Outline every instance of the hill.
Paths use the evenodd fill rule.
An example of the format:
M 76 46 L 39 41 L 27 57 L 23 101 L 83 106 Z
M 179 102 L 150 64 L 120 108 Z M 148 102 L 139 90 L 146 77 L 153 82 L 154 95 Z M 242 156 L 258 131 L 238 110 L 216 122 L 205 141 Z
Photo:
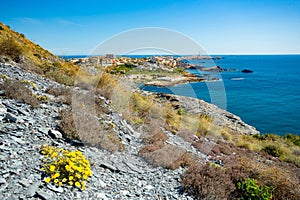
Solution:
M 0 22 L 0 61 L 5 62 L 13 62 L 17 63 L 21 67 L 26 70 L 33 71 L 40 74 L 44 75 L 54 80 L 68 85 L 72 85 L 74 77 L 78 71 L 78 67 L 59 58 L 43 48 L 27 39 L 24 34 L 21 34 L 12 30 L 7 26 Z

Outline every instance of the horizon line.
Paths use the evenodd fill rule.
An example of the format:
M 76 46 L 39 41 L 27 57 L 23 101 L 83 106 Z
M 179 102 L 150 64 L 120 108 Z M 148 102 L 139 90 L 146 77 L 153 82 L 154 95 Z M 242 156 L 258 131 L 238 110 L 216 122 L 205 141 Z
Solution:
M 199 54 L 203 56 L 218 55 L 300 55 L 300 53 L 212 53 L 210 54 Z M 86 54 L 53 54 L 60 57 L 67 56 L 102 56 L 100 55 L 95 55 L 97 54 L 92 55 Z M 174 55 L 172 54 L 157 54 L 153 53 L 155 54 L 124 54 L 120 55 L 114 54 L 112 55 L 121 56 L 125 56 L 132 55 L 130 56 L 143 55 L 164 55 L 168 56 L 169 55 Z M 198 54 L 181 54 L 181 56 L 200 55 Z M 106 53 L 109 54 L 111 53 Z M 105 55 L 107 54 L 102 54 Z

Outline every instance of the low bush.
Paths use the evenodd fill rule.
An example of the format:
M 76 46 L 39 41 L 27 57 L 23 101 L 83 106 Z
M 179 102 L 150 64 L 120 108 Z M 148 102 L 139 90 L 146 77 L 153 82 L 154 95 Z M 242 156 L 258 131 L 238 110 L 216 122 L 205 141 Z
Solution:
M 146 149 L 140 151 L 140 155 L 141 155 L 151 164 L 155 166 L 161 166 L 173 170 L 182 167 L 190 166 L 193 162 L 193 160 L 192 156 L 183 149 L 182 148 L 171 145 L 168 144 L 159 146 L 158 144 L 162 144 L 160 143 L 156 143 L 156 146 L 152 145 L 146 146 Z
M 13 61 L 18 62 L 19 62 L 23 53 L 23 50 L 21 46 L 12 38 L 7 38 L 0 42 L 0 55 L 4 55 L 7 56 L 13 60 Z
M 61 121 L 59 125 L 60 128 L 64 134 L 64 137 L 70 140 L 78 140 L 83 142 L 84 144 L 93 146 L 113 152 L 118 151 L 124 151 L 124 146 L 121 142 L 120 138 L 117 135 L 113 130 L 113 126 L 105 127 L 104 124 L 100 124 L 95 118 L 92 111 L 83 111 L 82 109 L 76 110 L 71 109 L 61 110 Z
M 80 151 L 70 151 L 55 147 L 51 146 L 44 146 L 41 150 L 41 154 L 42 154 L 47 158 L 43 161 L 44 163 L 42 170 L 45 170 L 46 176 L 47 177 L 43 180 L 47 183 L 52 182 L 60 186 L 64 184 L 69 184 L 67 185 L 78 187 L 84 190 L 86 186 L 86 182 L 92 174 L 89 161 L 85 157 Z
M 231 192 L 235 190 L 235 186 L 231 180 L 229 173 L 226 173 L 226 169 L 218 166 L 207 163 L 208 164 L 202 164 L 198 163 L 191 166 L 184 174 L 181 181 L 184 187 L 185 191 L 191 194 L 197 199 L 216 199 L 221 200 L 226 199 L 230 199 Z
M 53 95 L 56 97 L 58 97 L 58 101 L 62 103 L 64 103 L 70 105 L 72 104 L 72 89 L 68 87 L 61 86 L 59 87 L 50 87 L 45 90 L 46 93 Z
M 237 183 L 237 187 L 239 195 L 239 199 L 244 200 L 270 200 L 272 199 L 271 188 L 267 186 L 263 187 L 259 186 L 256 180 L 254 179 L 248 178 L 244 181 L 240 182 Z
M 279 148 L 281 147 L 274 145 L 269 145 L 265 147 L 264 146 L 263 151 L 264 151 L 268 153 L 270 155 L 275 157 L 279 157 L 283 155 L 283 153 L 282 149 Z
M 287 141 L 291 142 L 297 146 L 299 146 L 300 148 L 300 136 L 291 134 L 288 134 L 283 137 L 286 141 Z
M 30 105 L 35 108 L 39 107 L 40 103 L 32 94 L 31 90 L 27 87 L 26 88 L 26 84 L 20 81 L 11 79 L 6 79 L 3 84 L 0 85 L 0 89 L 4 90 L 7 97 L 10 98 L 22 101 Z
M 26 84 L 31 86 L 32 88 L 37 89 L 38 89 L 37 85 L 33 82 L 28 80 L 22 80 L 21 82 L 25 83 Z
M 256 154 L 249 152 L 251 155 L 236 158 L 232 156 L 227 157 L 226 165 L 222 167 L 214 164 L 205 164 L 197 163 L 193 165 L 183 174 L 182 181 L 183 186 L 186 192 L 188 192 L 195 196 L 195 198 L 204 199 L 249 199 L 249 195 L 257 195 L 250 199 L 267 199 L 282 200 L 288 199 L 291 200 L 296 200 L 300 199 L 300 188 L 299 169 L 292 165 L 278 161 L 282 163 L 266 162 L 263 157 Z

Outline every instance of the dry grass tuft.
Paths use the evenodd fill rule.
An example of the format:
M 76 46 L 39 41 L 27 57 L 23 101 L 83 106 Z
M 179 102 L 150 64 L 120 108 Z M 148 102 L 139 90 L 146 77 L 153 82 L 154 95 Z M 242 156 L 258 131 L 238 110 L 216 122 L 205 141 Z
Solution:
M 230 175 L 226 173 L 226 169 L 221 167 L 209 164 L 200 164 L 198 163 L 191 166 L 185 173 L 182 178 L 182 183 L 186 192 L 188 192 L 193 195 L 197 199 L 218 199 L 222 200 L 229 199 L 231 192 L 235 190 L 235 185 L 232 183 Z
M 10 98 L 22 101 L 30 105 L 35 108 L 39 107 L 40 103 L 32 94 L 31 90 L 27 87 L 26 88 L 26 84 L 22 82 L 17 80 L 16 80 L 9 79 L 5 80 L 3 84 L 0 85 L 0 89 L 4 90 L 7 97 Z
M 19 62 L 24 51 L 21 45 L 16 42 L 13 38 L 9 37 L 4 40 L 3 39 L 0 43 L 0 55 L 4 55 L 9 57 L 11 59 L 16 62 Z
M 59 99 L 56 101 L 70 105 L 72 104 L 72 89 L 68 87 L 62 86 L 58 87 L 50 87 L 45 90 L 46 93 L 53 95 Z
M 158 146 L 151 146 L 151 145 L 142 150 L 140 153 L 148 162 L 155 166 L 161 166 L 170 169 L 176 169 L 180 167 L 190 166 L 193 162 L 192 156 L 184 150 L 182 148 L 167 144 L 165 145 L 159 146 L 157 145 L 162 143 L 155 144 Z
M 61 113 L 61 122 L 59 126 L 63 132 L 65 137 L 70 140 L 74 140 L 75 139 L 81 141 L 86 144 L 100 148 L 105 149 L 112 152 L 119 151 L 124 151 L 124 146 L 121 142 L 120 138 L 118 137 L 116 133 L 111 126 L 105 126 L 105 124 L 99 123 L 96 119 L 94 111 L 89 110 L 90 106 L 87 106 L 83 104 L 76 104 L 79 102 L 75 102 L 75 105 L 72 109 L 63 110 Z

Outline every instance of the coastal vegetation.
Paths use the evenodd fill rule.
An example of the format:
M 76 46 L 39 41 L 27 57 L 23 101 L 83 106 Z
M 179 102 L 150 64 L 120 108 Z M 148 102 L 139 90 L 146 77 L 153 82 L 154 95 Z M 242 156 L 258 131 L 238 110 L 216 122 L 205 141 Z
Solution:
M 138 74 L 142 75 L 147 73 L 153 76 L 180 74 L 185 73 L 179 68 L 174 68 L 174 71 L 155 71 L 139 70 L 132 64 L 109 67 L 95 74 L 89 73 L 89 69 L 81 67 L 61 59 L 29 41 L 25 36 L 11 30 L 6 26 L 0 23 L 0 58 L 2 62 L 13 62 L 25 69 L 42 75 L 63 84 L 59 87 L 49 87 L 44 91 L 51 96 L 58 97 L 53 100 L 46 95 L 33 95 L 36 84 L 29 80 L 13 80 L 2 74 L 0 78 L 4 80 L 0 87 L 5 92 L 4 97 L 22 101 L 36 108 L 42 103 L 58 103 L 67 105 L 59 112 L 60 122 L 58 126 L 64 137 L 70 144 L 84 144 L 114 152 L 127 150 L 118 133 L 122 126 L 129 126 L 133 136 L 137 132 L 141 133 L 142 146 L 137 153 L 153 165 L 170 169 L 187 168 L 181 178 L 183 189 L 197 199 L 262 199 L 300 199 L 300 136 L 289 134 L 285 136 L 279 136 L 271 134 L 257 135 L 248 135 L 217 124 L 209 115 L 204 113 L 196 114 L 183 109 L 175 98 L 171 97 L 167 99 L 141 91 L 126 80 L 127 75 Z M 92 175 L 89 161 L 78 151 L 72 152 L 60 148 L 45 146 L 40 152 L 47 157 L 44 163 L 45 183 L 52 182 L 60 186 L 67 184 L 84 189 L 86 180 Z M 168 143 L 170 136 L 179 136 L 185 142 L 192 145 L 200 153 L 205 155 L 205 159 L 198 154 L 194 154 L 182 147 Z M 117 114 L 125 124 L 117 124 L 113 122 L 111 113 Z M 92 102 L 84 101 L 85 97 L 92 97 Z

